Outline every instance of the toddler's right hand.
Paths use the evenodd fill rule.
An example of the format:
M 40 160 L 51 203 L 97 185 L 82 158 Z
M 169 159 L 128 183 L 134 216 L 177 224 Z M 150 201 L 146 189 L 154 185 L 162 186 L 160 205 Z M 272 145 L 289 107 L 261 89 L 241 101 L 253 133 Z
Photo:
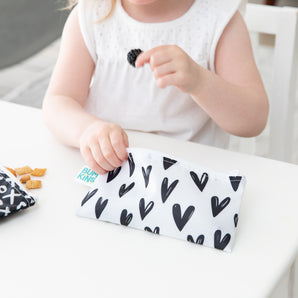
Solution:
M 101 175 L 118 167 L 128 158 L 126 148 L 129 146 L 127 134 L 125 132 L 119 125 L 98 120 L 94 122 L 86 128 L 80 138 L 80 150 L 83 157 L 88 166 L 92 169 L 97 173 Z

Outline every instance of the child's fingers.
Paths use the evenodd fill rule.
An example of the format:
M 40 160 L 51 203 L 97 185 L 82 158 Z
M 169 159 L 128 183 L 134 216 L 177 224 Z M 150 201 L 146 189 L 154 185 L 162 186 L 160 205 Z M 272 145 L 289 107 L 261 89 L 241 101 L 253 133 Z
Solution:
M 108 135 L 102 139 L 101 140 L 99 145 L 104 159 L 103 158 L 103 162 L 105 162 L 110 165 L 113 167 L 108 169 L 109 171 L 114 169 L 118 167 L 122 164 L 122 162 L 118 157 L 114 151 L 114 149 L 110 142 L 110 138 Z M 105 168 L 105 166 L 101 165 Z
M 81 153 L 86 163 L 92 170 L 101 175 L 105 174 L 107 171 L 105 170 L 100 166 L 98 164 L 95 160 L 89 147 L 85 146 L 87 147 L 81 148 Z
M 102 167 L 104 170 L 109 171 L 113 170 L 115 167 L 112 166 L 106 159 L 101 150 L 99 143 L 93 143 L 91 144 L 90 145 L 90 149 L 93 156 L 93 157 L 100 167 Z
M 163 64 L 153 69 L 155 70 L 153 71 L 155 79 L 159 79 L 159 78 L 169 74 L 171 74 L 175 72 L 175 67 L 173 63 L 165 63 L 167 64 Z
M 149 63 L 150 62 L 150 58 L 154 51 L 156 51 L 156 48 L 153 48 L 153 49 L 143 52 L 138 56 L 136 61 L 135 64 L 136 68 L 141 67 L 146 63 Z
M 159 65 L 163 63 L 166 63 L 170 61 L 172 59 L 169 57 L 170 56 L 165 54 L 168 46 L 158 46 L 147 51 L 143 52 L 138 56 L 136 61 L 135 63 L 136 67 L 141 67 L 146 63 L 150 63 L 151 67 L 151 68 Z
M 124 142 L 124 144 L 126 148 L 129 147 L 129 140 L 127 135 L 125 131 L 123 129 L 122 134 Z
M 152 70 L 153 70 L 158 67 L 164 64 L 170 63 L 172 60 L 172 58 L 164 48 L 163 49 L 159 49 L 157 50 L 151 55 L 150 60 L 150 66 Z
M 110 138 L 111 144 L 117 157 L 121 160 L 121 163 L 125 160 L 127 159 L 126 142 L 126 141 L 122 132 L 123 131 L 113 131 L 112 133 L 111 131 Z
M 177 86 L 178 88 L 178 84 L 179 82 L 177 77 L 177 73 L 171 73 L 173 74 L 166 75 L 158 79 L 157 80 L 156 82 L 158 87 L 160 88 L 164 88 L 168 86 Z

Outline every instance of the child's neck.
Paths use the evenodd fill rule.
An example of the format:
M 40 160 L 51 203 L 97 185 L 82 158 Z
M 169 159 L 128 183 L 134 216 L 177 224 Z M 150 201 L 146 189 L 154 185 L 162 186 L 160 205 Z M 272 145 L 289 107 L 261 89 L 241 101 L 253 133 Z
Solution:
M 180 17 L 187 12 L 192 5 L 195 0 L 157 0 L 147 4 L 134 4 L 127 0 L 121 0 L 123 8 L 127 13 L 129 15 L 136 20 L 142 22 L 148 23 L 165 22 L 173 20 Z

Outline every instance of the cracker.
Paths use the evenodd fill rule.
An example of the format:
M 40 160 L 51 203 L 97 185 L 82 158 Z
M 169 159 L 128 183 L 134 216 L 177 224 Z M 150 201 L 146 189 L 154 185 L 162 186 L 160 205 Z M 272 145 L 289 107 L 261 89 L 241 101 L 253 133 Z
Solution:
M 45 168 L 35 168 L 33 172 L 31 172 L 32 177 L 33 176 L 37 176 L 40 177 L 44 175 L 47 169 Z
M 25 183 L 30 180 L 31 180 L 31 179 L 30 175 L 25 175 L 21 177 L 20 180 L 21 183 Z
M 41 180 L 28 180 L 26 183 L 26 188 L 29 189 L 34 189 L 41 188 L 42 184 Z
M 29 174 L 34 171 L 30 168 L 32 167 L 26 166 L 18 168 L 15 169 L 15 170 L 18 175 L 22 175 Z
M 16 177 L 16 171 L 13 169 L 6 167 L 5 168 L 9 171 Z

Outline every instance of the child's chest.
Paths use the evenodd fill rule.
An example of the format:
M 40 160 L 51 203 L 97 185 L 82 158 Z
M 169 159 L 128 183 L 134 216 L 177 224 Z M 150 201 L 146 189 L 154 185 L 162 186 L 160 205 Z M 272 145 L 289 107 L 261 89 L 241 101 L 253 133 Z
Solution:
M 94 31 L 96 42 L 96 53 L 99 60 L 103 59 L 105 60 L 109 59 L 126 60 L 126 55 L 130 50 L 139 48 L 145 51 L 161 45 L 176 45 L 183 49 L 192 59 L 199 63 L 207 64 L 208 63 L 213 33 L 210 23 L 214 23 L 216 19 L 212 19 L 207 19 L 197 20 L 193 22 L 188 21 L 173 27 L 167 26 L 161 30 L 162 26 L 150 26 L 142 28 L 138 28 L 122 24 L 120 20 L 113 22 L 113 20 L 103 24 L 99 24 L 94 28 L 95 32 Z

